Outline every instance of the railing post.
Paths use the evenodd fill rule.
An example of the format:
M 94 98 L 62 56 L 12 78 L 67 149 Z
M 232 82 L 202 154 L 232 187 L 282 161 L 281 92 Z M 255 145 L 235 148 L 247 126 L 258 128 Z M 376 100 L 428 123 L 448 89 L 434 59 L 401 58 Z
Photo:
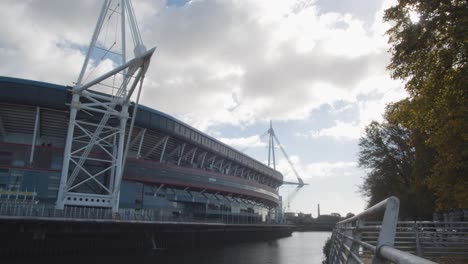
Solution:
M 372 264 L 381 264 L 387 263 L 389 262 L 380 257 L 380 251 L 381 247 L 385 246 L 389 246 L 393 247 L 395 238 L 397 224 L 398 222 L 399 206 L 399 202 L 398 198 L 392 196 L 387 199 L 387 203 L 385 209 L 384 215 L 381 228 L 378 239 L 376 249 L 376 253 L 372 260 Z
M 414 228 L 416 244 L 416 252 L 417 256 L 418 256 L 422 257 L 422 253 L 420 244 L 419 231 L 419 227 L 417 222 L 414 223 Z
M 334 256 L 332 260 L 332 263 L 337 263 L 341 262 L 339 260 L 341 253 L 343 249 L 344 243 L 342 240 L 343 238 L 339 229 L 341 228 L 337 227 L 336 231 L 337 236 L 335 237 L 337 244 L 336 251 Z
M 329 259 L 330 260 L 330 264 L 334 263 L 338 256 L 341 243 L 340 245 L 339 241 L 338 228 L 336 227 L 333 233 L 332 238 L 331 249 L 332 247 L 332 253 Z
M 354 237 L 354 235 L 357 230 L 355 229 L 353 229 L 353 222 L 350 222 L 346 223 L 344 227 L 345 227 L 344 231 L 343 231 L 346 236 L 346 237 L 343 237 L 343 247 L 345 246 L 350 249 L 352 248 L 355 243 L 350 239 L 348 237 Z M 347 258 L 346 263 L 354 264 L 358 263 L 352 258 L 350 258 L 350 254 L 347 254 Z
M 361 219 L 357 219 L 356 223 L 355 228 L 352 233 L 352 237 L 356 240 L 354 241 L 361 241 L 362 237 L 362 233 L 360 229 L 364 224 L 364 221 Z M 351 253 L 353 253 L 357 256 L 359 256 L 359 252 L 360 246 L 359 244 L 353 241 L 352 242 L 350 248 L 351 249 Z M 357 263 L 357 261 L 352 258 L 351 258 L 349 263 Z

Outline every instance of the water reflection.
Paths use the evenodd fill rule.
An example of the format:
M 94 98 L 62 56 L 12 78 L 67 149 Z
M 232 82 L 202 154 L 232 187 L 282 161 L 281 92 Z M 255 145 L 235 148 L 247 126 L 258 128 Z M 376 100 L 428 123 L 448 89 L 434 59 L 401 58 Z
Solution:
M 249 243 L 245 243 L 217 248 L 186 250 L 175 252 L 172 251 L 162 252 L 154 259 L 159 259 L 160 263 L 169 263 L 174 264 L 185 263 L 208 264 L 257 264 L 261 263 L 268 264 L 292 264 L 315 263 L 321 263 L 323 258 L 322 251 L 323 246 L 327 238 L 331 236 L 331 232 L 296 232 L 290 237 L 284 238 L 272 241 Z
M 13 262 L 8 261 L 3 263 L 30 263 L 33 261 L 36 263 L 64 263 L 71 264 L 75 263 L 86 264 L 97 263 L 102 264 L 106 263 L 121 264 L 227 264 L 288 264 L 321 263 L 323 258 L 322 248 L 327 238 L 331 236 L 331 232 L 294 232 L 292 236 L 272 241 L 245 243 L 208 248 L 202 248 L 178 250 L 162 250 L 158 251 L 153 254 L 145 254 L 133 252 L 115 252 L 115 255 L 111 254 L 104 256 L 84 256 L 42 257 L 14 259 Z

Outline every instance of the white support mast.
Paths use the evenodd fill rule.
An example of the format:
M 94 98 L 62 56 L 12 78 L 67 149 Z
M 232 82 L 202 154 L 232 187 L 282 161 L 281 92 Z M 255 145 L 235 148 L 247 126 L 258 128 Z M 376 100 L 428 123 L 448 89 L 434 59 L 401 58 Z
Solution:
M 118 212 L 119 206 L 120 185 L 123 173 L 127 148 L 133 127 L 133 123 L 143 82 L 150 60 L 155 48 L 147 50 L 143 44 L 134 14 L 132 4 L 127 0 L 105 0 L 102 7 L 83 65 L 75 86 L 72 89 L 72 99 L 70 107 L 70 116 L 65 146 L 62 172 L 56 205 L 56 209 L 63 209 L 66 205 L 79 206 L 106 207 L 112 208 L 113 213 Z M 127 44 L 132 42 L 134 49 L 134 59 L 126 61 L 126 52 Z M 108 44 L 110 34 L 103 28 L 121 28 L 115 35 L 115 39 Z M 132 116 L 130 116 L 131 99 L 135 92 L 136 96 Z M 126 21 L 131 33 L 132 41 L 126 40 Z M 132 121 L 126 132 L 129 117 Z M 120 42 L 120 48 L 116 47 L 116 42 Z M 91 81 L 86 81 L 91 77 Z
M 276 169 L 275 154 L 275 142 L 276 142 L 287 161 L 294 173 L 298 181 L 298 183 L 289 182 L 285 182 L 286 184 L 290 184 L 297 185 L 301 187 L 308 184 L 305 184 L 295 168 L 288 155 L 283 147 L 279 141 L 273 129 L 272 125 L 272 121 L 270 121 L 270 127 L 268 131 L 267 132 L 269 135 L 269 140 L 268 161 L 268 166 L 271 167 L 271 162 L 272 164 L 274 169 Z M 272 163 L 270 160 L 270 155 L 272 158 Z
M 286 159 L 296 177 L 298 182 L 283 181 L 283 185 L 295 185 L 296 187 L 286 198 L 283 202 L 284 207 L 280 209 L 282 212 L 288 210 L 291 202 L 295 197 L 298 193 L 301 188 L 308 184 L 303 181 L 290 159 L 288 155 L 278 139 L 272 126 L 272 122 L 270 120 L 270 127 L 267 132 L 269 135 L 268 163 L 268 167 L 269 166 L 273 165 L 273 168 L 276 169 L 275 152 L 275 142 L 279 147 L 283 155 Z
M 269 135 L 269 139 L 268 158 L 268 166 L 271 167 L 271 162 L 274 170 L 275 169 L 276 171 L 276 160 L 275 155 L 274 136 L 274 131 L 272 127 L 272 122 L 270 119 L 270 127 L 268 131 L 267 132 Z

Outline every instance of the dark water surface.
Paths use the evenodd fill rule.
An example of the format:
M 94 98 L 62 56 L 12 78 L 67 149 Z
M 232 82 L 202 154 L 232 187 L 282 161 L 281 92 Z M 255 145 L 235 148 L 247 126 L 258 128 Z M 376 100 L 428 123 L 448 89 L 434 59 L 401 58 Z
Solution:
M 331 236 L 331 232 L 294 232 L 291 237 L 284 238 L 265 242 L 253 242 L 221 246 L 213 248 L 204 248 L 177 250 L 159 250 L 152 255 L 133 252 L 118 252 L 107 254 L 103 256 L 90 255 L 84 256 L 75 256 L 20 258 L 8 258 L 0 263 L 63 263 L 67 264 L 78 263 L 89 264 L 93 263 L 134 264 L 241 264 L 321 264 L 323 257 L 322 248 L 327 238 Z

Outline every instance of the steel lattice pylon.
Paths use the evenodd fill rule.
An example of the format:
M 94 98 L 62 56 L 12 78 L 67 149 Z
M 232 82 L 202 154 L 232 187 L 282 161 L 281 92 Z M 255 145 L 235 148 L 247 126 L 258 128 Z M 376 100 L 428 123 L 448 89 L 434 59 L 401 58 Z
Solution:
M 290 203 L 295 197 L 298 193 L 301 188 L 308 184 L 303 181 L 289 157 L 276 135 L 272 125 L 272 121 L 270 121 L 270 127 L 265 135 L 267 134 L 269 135 L 268 156 L 268 165 L 270 168 L 272 164 L 274 169 L 276 169 L 275 150 L 275 142 L 280 149 L 287 161 L 296 177 L 298 182 L 283 181 L 283 185 L 294 185 L 297 187 L 284 199 L 285 205 L 281 210 L 282 212 L 289 209 Z
M 63 165 L 56 205 L 56 209 L 63 209 L 65 205 L 101 207 L 111 207 L 113 212 L 117 212 L 119 207 L 120 185 L 125 164 L 125 160 L 127 151 L 126 147 L 131 135 L 138 102 L 144 78 L 149 65 L 150 59 L 155 49 L 147 50 L 142 42 L 131 3 L 127 0 L 112 1 L 106 0 L 103 5 L 84 63 L 76 84 L 72 89 L 72 97 L 68 130 L 65 144 Z M 111 19 L 118 19 L 115 25 L 120 27 L 120 52 L 115 52 L 113 48 L 116 43 L 115 39 L 108 47 L 99 37 L 105 25 L 109 27 Z M 92 80 L 87 82 L 83 80 L 85 75 L 92 73 L 98 69 L 98 65 L 92 64 L 100 56 L 102 61 L 113 66 L 111 70 L 106 69 L 105 73 L 100 74 Z M 130 30 L 134 47 L 134 58 L 126 62 L 126 25 Z M 136 97 L 132 117 L 129 111 L 132 96 Z M 113 54 L 111 58 L 103 61 L 105 55 Z M 131 118 L 128 131 L 126 125 Z

